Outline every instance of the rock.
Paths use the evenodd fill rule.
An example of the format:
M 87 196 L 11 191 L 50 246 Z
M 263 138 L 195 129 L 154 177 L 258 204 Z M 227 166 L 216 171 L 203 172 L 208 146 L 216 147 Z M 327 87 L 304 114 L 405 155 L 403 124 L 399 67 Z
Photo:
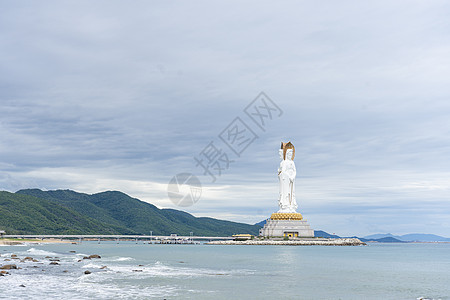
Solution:
M 78 244 L 76 242 L 72 242 L 71 244 Z
M 67 270 L 62 271 L 65 273 L 66 273 L 69 271 Z
M 0 273 L 0 276 L 6 276 L 2 273 Z
M 131 270 L 134 272 L 143 272 L 143 270 Z
M 18 256 L 15 254 L 11 254 L 11 258 L 14 258 Z
M 8 264 L 10 265 L 5 265 L 1 267 L 0 268 L 1 269 L 9 269 L 7 270 L 12 269 L 17 269 L 17 266 L 14 264 Z
M 79 259 L 78 262 L 81 262 L 83 260 Z
M 25 257 L 24 260 L 34 261 L 32 260 L 35 260 L 31 257 Z
M 84 256 L 83 259 L 92 259 L 90 257 Z
M 59 265 L 59 263 L 55 261 L 53 261 L 49 263 L 51 264 L 49 265 Z
M 107 267 L 108 266 L 103 266 L 99 269 L 106 269 Z
M 87 269 L 84 273 L 84 274 L 88 275 L 86 274 L 90 274 L 92 273 L 88 270 Z
M 20 287 L 24 287 L 26 286 L 22 284 L 20 285 L 18 286 Z
M 6 271 L 0 271 L 0 274 L 10 274 Z
M 100 255 L 94 254 L 92 255 L 91 256 L 90 254 L 89 259 L 96 258 L 100 259 L 102 257 Z
M 76 253 L 76 251 L 72 250 L 68 252 L 72 253 Z
M 59 262 L 60 260 L 55 258 L 53 259 L 49 259 L 49 260 L 54 262 L 55 261 Z
M 141 264 L 139 265 L 137 266 L 145 266 Z
M 9 259 L 4 259 L 4 261 L 12 261 Z
M 48 259 L 49 258 L 53 258 L 49 256 L 44 257 L 47 258 Z
M 40 262 L 36 259 L 31 260 L 34 262 Z

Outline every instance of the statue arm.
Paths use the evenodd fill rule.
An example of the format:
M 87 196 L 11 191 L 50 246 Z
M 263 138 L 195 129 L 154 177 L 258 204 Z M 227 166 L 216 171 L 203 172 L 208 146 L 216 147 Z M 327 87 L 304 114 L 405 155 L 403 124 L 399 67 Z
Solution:
M 292 163 L 287 170 L 287 173 L 290 181 L 292 182 L 295 180 L 296 174 L 296 170 L 295 165 L 296 164 Z

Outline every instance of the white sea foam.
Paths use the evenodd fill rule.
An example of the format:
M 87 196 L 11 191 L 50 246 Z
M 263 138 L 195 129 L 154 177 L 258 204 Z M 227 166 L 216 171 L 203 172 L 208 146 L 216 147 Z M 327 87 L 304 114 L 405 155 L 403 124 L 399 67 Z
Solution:
M 135 259 L 131 257 L 110 257 L 108 258 L 104 258 L 104 261 L 114 262 L 127 261 L 131 261 Z
M 64 276 L 44 274 L 31 274 L 33 275 L 16 274 L 3 277 L 0 283 L 0 289 L 2 292 L 2 297 L 9 299 L 42 299 L 45 294 L 45 299 L 110 299 L 123 298 L 144 299 L 156 297 L 160 298 L 177 295 L 178 288 L 174 286 L 163 285 L 139 286 L 131 285 L 121 286 L 111 283 L 102 282 L 102 280 L 94 280 L 100 278 L 99 276 L 81 275 L 77 278 L 70 276 Z M 19 287 L 22 283 L 25 287 Z M 92 287 L 95 283 L 95 288 Z
M 176 277 L 188 277 L 211 276 L 229 276 L 233 273 L 229 271 L 199 268 L 177 267 L 167 265 L 157 262 L 151 265 L 138 266 L 132 265 L 108 265 L 108 268 L 115 273 L 120 272 L 123 276 L 138 277 L 157 277 L 161 278 Z M 238 272 L 243 274 L 243 271 Z
M 98 265 L 93 263 L 90 263 L 82 266 L 85 268 L 100 268 L 101 266 L 102 265 Z
M 32 255 L 45 256 L 58 256 L 58 254 L 53 252 L 43 250 L 39 249 L 31 248 L 26 251 L 26 252 Z

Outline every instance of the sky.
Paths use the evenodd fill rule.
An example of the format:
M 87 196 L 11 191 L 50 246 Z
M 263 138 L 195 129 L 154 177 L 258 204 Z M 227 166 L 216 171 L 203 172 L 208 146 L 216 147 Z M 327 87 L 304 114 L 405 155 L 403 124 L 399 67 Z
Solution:
M 279 150 L 281 142 L 292 141 L 296 150 L 296 194 L 299 210 L 314 229 L 344 235 L 431 233 L 450 237 L 450 17 L 450 4 L 446 1 L 237 1 L 0 1 L 0 189 L 12 192 L 25 188 L 68 189 L 86 193 L 118 190 L 162 208 L 182 209 L 196 216 L 206 216 L 247 223 L 261 222 L 277 211 Z M 179 207 L 168 198 L 168 182 L 178 173 L 193 173 L 201 182 L 201 198 L 191 207 Z M 214 182 L 196 162 L 211 143 L 231 161 Z M 237 155 L 226 142 L 236 121 L 253 137 Z M 264 126 L 260 127 L 246 112 L 261 101 L 260 92 L 276 110 L 265 111 Z

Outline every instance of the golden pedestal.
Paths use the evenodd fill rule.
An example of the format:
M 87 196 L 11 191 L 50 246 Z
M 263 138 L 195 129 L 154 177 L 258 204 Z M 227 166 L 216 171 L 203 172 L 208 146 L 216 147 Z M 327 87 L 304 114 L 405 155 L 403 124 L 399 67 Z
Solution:
M 302 213 L 273 213 L 270 219 L 275 220 L 302 220 L 303 218 L 301 214 Z

